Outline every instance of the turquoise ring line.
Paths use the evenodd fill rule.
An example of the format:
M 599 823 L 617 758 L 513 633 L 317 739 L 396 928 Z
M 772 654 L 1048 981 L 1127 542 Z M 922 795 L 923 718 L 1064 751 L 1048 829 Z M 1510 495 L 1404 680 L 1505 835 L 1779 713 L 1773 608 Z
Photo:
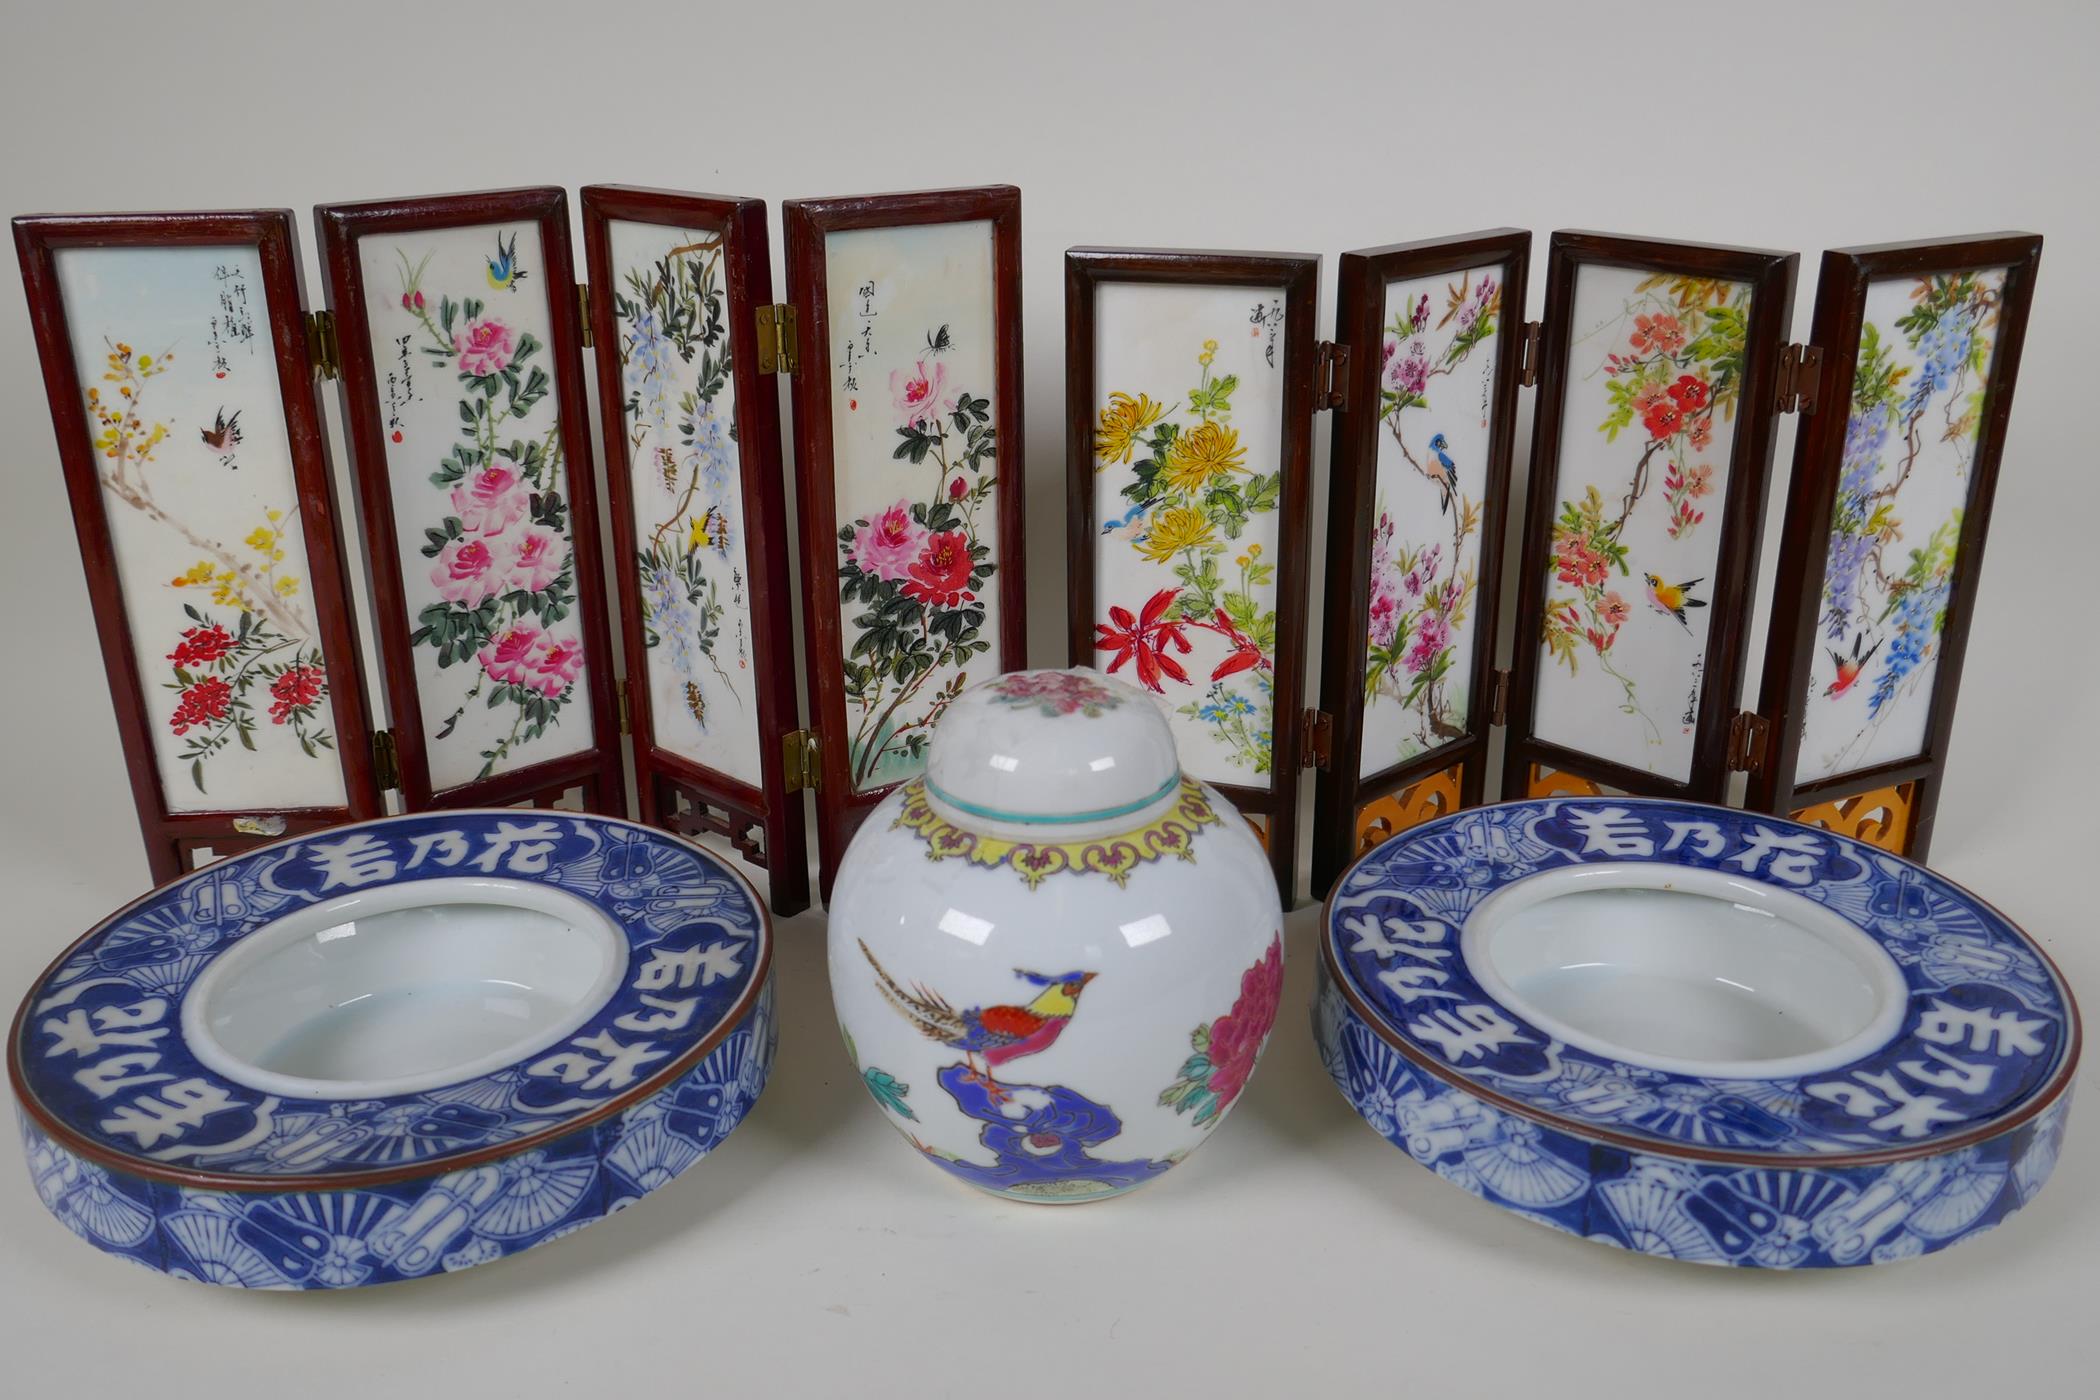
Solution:
M 1156 804 L 1179 789 L 1184 778 L 1178 771 L 1153 793 L 1140 799 L 1110 807 L 1066 814 L 1033 814 L 1014 812 L 972 803 L 952 796 L 928 779 L 924 781 L 927 792 L 942 803 L 971 816 L 986 820 L 1035 825 L 1068 825 L 1090 823 L 1134 815 Z

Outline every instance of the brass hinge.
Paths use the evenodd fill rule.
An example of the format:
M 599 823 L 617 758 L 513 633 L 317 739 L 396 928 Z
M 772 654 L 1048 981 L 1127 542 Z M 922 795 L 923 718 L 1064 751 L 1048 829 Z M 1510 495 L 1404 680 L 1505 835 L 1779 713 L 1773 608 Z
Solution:
M 1347 408 L 1348 383 L 1347 374 L 1351 347 L 1330 341 L 1321 341 L 1317 343 L 1314 382 L 1314 411 Z
M 591 348 L 594 344 L 589 288 L 586 283 L 577 283 L 575 290 L 576 294 L 580 341 L 583 348 Z
M 1813 345 L 1789 344 L 1781 352 L 1778 369 L 1777 411 L 1781 413 L 1796 412 L 1811 414 L 1815 411 L 1823 353 L 1821 348 Z
M 1770 723 L 1760 715 L 1745 711 L 1733 715 L 1730 724 L 1727 749 L 1727 766 L 1730 771 L 1756 773 L 1762 770 L 1768 758 Z
M 1314 709 L 1306 709 L 1303 718 L 1303 737 L 1301 743 L 1301 767 L 1324 770 L 1330 769 L 1332 756 L 1333 718 L 1330 714 Z
M 784 735 L 782 741 L 782 756 L 787 792 L 793 793 L 805 790 L 817 791 L 821 786 L 821 772 L 817 737 L 806 730 L 797 730 Z
M 756 314 L 758 337 L 758 369 L 761 374 L 792 373 L 798 368 L 799 358 L 797 311 L 792 304 L 780 303 L 757 307 Z
M 341 378 L 340 352 L 335 319 L 331 311 L 323 309 L 304 314 L 304 323 L 307 353 L 316 380 Z
M 390 728 L 375 730 L 371 740 L 372 759 L 376 779 L 382 791 L 401 791 L 401 778 L 398 753 L 394 731 Z
M 1507 668 L 1495 668 L 1492 672 L 1490 707 L 1490 725 L 1499 727 L 1507 725 L 1508 696 L 1512 672 Z
M 1543 323 L 1539 321 L 1525 322 L 1522 329 L 1522 341 L 1519 359 L 1519 385 L 1525 387 L 1534 386 L 1539 378 Z
M 621 678 L 616 681 L 616 687 L 619 733 L 623 735 L 631 734 L 630 681 L 626 678 Z

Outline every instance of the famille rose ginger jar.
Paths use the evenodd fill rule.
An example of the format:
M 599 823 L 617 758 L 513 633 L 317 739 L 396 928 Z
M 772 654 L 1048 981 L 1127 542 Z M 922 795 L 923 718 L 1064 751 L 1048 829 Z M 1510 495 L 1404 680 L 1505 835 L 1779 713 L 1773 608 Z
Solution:
M 874 809 L 844 858 L 831 899 L 829 960 L 836 1010 L 857 1070 L 883 1114 L 927 1159 L 973 1186 L 1022 1201 L 1068 1203 L 1111 1197 L 1159 1176 L 1206 1139 L 1240 1095 L 1273 1025 L 1282 989 L 1282 913 L 1267 861 L 1250 827 L 1214 790 L 1182 774 L 1166 719 L 1146 695 L 1086 669 L 1014 672 L 964 692 L 947 708 L 930 740 L 926 770 Z
M 206 1283 L 269 1289 L 342 1289 L 456 1271 L 536 1247 L 621 1210 L 698 1163 L 736 1127 L 764 1086 L 775 1048 L 770 925 L 756 893 L 725 862 L 674 835 L 583 813 L 506 809 L 426 813 L 334 828 L 242 852 L 160 888 L 112 916 L 63 953 L 28 992 L 9 1035 L 8 1068 L 33 1185 L 52 1214 L 88 1244 L 150 1269 Z
M 1588 797 L 1507 803 L 1429 822 L 1377 846 L 1341 877 L 1328 900 L 1315 1028 L 1329 1072 L 1360 1116 L 1416 1162 L 1478 1198 L 1540 1224 L 1631 1251 L 1709 1264 L 1783 1269 L 1875 1265 L 1932 1253 L 1991 1229 L 2036 1198 L 2058 1160 L 2081 1042 L 2073 996 L 2041 948 L 1988 904 L 1936 874 L 1851 838 L 1754 813 L 1667 801 Z

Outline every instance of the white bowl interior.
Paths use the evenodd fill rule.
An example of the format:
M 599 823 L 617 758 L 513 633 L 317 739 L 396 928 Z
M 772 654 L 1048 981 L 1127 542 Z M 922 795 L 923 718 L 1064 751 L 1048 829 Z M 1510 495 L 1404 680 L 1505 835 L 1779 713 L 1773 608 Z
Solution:
M 352 1099 L 416 1092 L 477 1077 L 544 1049 L 572 1033 L 603 1006 L 620 984 L 628 961 L 625 937 L 602 913 L 575 896 L 546 886 L 499 879 L 460 878 L 385 886 L 309 906 L 258 929 L 206 970 L 185 996 L 181 1023 L 190 1048 L 206 1065 L 236 1082 L 282 1096 Z
M 1517 882 L 1480 903 L 1466 923 L 1460 942 L 1468 967 L 1491 995 L 1561 1041 L 1627 1063 L 1711 1079 L 1781 1078 L 1836 1068 L 1891 1040 L 1901 1026 L 1908 991 L 1894 960 L 1859 928 L 1813 901 L 1758 881 L 1683 866 L 1597 864 L 1546 872 Z

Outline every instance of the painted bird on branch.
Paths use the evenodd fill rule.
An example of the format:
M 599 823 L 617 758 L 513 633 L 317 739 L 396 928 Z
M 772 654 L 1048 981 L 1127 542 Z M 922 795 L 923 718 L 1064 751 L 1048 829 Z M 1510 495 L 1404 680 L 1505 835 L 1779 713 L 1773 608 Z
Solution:
M 1653 573 L 1645 573 L 1648 602 L 1658 611 L 1674 617 L 1689 633 L 1691 629 L 1686 613 L 1687 609 L 1706 608 L 1707 602 L 1690 597 L 1690 589 L 1702 582 L 1703 578 L 1670 585 Z
M 1445 435 L 1440 432 L 1431 437 L 1429 449 L 1434 458 L 1434 466 L 1424 465 L 1423 472 L 1440 491 L 1440 513 L 1448 513 L 1453 501 L 1456 489 L 1456 463 L 1449 454 L 1449 444 Z
M 1028 1004 L 1002 1004 L 958 1010 L 941 995 L 922 986 L 904 987 L 891 976 L 863 941 L 860 947 L 875 973 L 882 996 L 927 1038 L 963 1052 L 972 1078 L 984 1085 L 995 1102 L 1008 1096 L 993 1079 L 992 1072 L 1010 1061 L 1046 1050 L 1058 1039 L 1076 1011 L 1078 998 L 1097 973 L 1076 971 L 1050 976 L 1015 968 L 1015 975 L 1040 991 Z

